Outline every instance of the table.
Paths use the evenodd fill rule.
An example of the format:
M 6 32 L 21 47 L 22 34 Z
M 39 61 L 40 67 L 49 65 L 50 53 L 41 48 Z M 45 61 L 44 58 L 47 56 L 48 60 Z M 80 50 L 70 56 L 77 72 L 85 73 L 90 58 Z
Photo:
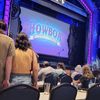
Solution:
M 87 93 L 86 91 L 80 90 L 77 92 L 76 100 L 85 100 Z
M 81 90 L 77 92 L 76 100 L 85 100 L 86 96 L 86 91 L 83 91 Z M 49 100 L 49 94 L 44 94 L 46 93 L 42 92 L 40 94 L 40 99 L 38 100 Z

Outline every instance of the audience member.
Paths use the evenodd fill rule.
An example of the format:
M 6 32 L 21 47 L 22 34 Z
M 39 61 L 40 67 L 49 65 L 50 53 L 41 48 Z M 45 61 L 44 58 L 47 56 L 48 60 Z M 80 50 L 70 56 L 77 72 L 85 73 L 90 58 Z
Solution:
M 81 89 L 82 83 L 81 85 L 81 80 L 80 80 L 82 76 L 81 74 L 77 74 L 77 76 L 76 74 L 73 80 L 73 83 L 72 83 L 77 89 Z
M 74 80 L 74 77 L 78 74 L 82 74 L 82 69 L 81 65 L 77 65 L 75 68 L 75 70 L 72 74 L 71 76 Z
M 40 69 L 39 74 L 38 72 L 38 77 L 42 77 L 44 79 L 46 75 L 51 73 L 56 71 L 55 70 L 55 69 L 51 67 L 48 61 L 44 61 L 43 64 L 44 67 Z
M 12 39 L 6 35 L 5 34 L 6 29 L 6 25 L 4 21 L 0 21 L 0 90 L 9 86 L 11 84 L 9 82 L 10 76 L 12 65 L 12 60 L 15 53 L 15 48 L 13 39 Z
M 54 74 L 55 72 L 58 76 L 62 74 L 66 74 L 65 69 L 65 67 L 64 63 L 58 63 L 57 66 L 57 70 L 56 68 Z
M 66 67 L 65 70 L 66 74 L 69 76 L 71 76 L 71 68 L 70 67 Z
M 82 70 L 83 76 L 89 79 L 92 79 L 94 77 L 92 72 L 89 66 L 90 65 L 85 64 L 87 65 L 83 65 Z
M 36 87 L 37 86 L 38 74 L 38 68 L 39 70 L 38 65 L 36 54 L 30 47 L 29 45 L 29 41 L 27 36 L 26 34 L 21 32 L 22 33 L 18 34 L 18 37 L 17 35 L 15 46 L 16 46 L 15 55 L 14 57 L 12 70 L 11 81 L 12 85 L 19 84 L 25 84 L 32 85 Z M 32 84 L 32 81 L 31 74 L 30 70 L 31 70 L 33 71 L 32 76 L 34 80 Z
M 81 78 L 82 88 L 87 89 L 89 86 L 90 79 L 91 81 L 94 77 L 91 70 L 90 69 L 89 65 L 85 64 L 87 65 L 83 65 L 82 69 L 83 71 L 83 76 Z

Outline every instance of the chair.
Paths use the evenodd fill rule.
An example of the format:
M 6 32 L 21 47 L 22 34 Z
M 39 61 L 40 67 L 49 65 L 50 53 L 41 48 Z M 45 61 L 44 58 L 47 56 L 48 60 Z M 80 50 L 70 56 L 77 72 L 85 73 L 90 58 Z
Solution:
M 69 84 L 64 83 L 54 88 L 50 91 L 50 96 L 49 100 L 75 100 L 77 93 L 77 89 L 73 86 L 70 84 Z
M 12 86 L 8 88 L 3 90 L 3 91 L 0 92 L 0 100 L 39 100 L 39 98 L 40 94 L 38 90 L 28 85 L 22 84 L 18 85 Z
M 87 78 L 83 76 L 80 78 L 80 80 L 82 84 L 81 88 L 85 90 L 87 90 L 90 82 L 90 79 Z
M 86 100 L 100 100 L 100 84 L 96 84 L 96 85 L 88 89 L 87 93 Z
M 78 74 L 74 76 L 74 80 L 76 81 L 81 79 L 80 78 L 83 76 L 80 74 Z
M 67 83 L 71 84 L 72 80 L 73 79 L 69 76 L 65 74 L 60 80 L 61 80 L 61 83 Z

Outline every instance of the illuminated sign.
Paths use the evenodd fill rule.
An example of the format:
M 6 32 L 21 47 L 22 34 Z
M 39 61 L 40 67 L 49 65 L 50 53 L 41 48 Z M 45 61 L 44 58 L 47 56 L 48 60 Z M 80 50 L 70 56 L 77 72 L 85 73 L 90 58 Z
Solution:
M 32 24 L 31 27 L 31 35 L 29 37 L 30 40 L 35 40 L 33 39 L 41 38 L 49 40 L 53 42 L 59 46 L 62 44 L 60 44 L 61 40 L 61 35 L 60 37 L 61 33 L 62 32 L 60 32 L 56 29 L 50 26 L 43 24 Z

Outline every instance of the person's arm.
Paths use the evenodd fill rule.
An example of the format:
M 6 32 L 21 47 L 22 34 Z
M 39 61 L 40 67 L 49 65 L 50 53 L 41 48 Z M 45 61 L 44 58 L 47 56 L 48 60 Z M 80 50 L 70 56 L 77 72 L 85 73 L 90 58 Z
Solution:
M 2 85 L 3 85 L 4 88 L 6 88 L 11 84 L 9 83 L 11 71 L 12 65 L 12 56 L 8 56 L 10 57 L 7 57 L 6 62 L 5 74 L 5 78 Z
M 14 41 L 12 39 L 8 49 L 8 55 L 7 53 L 6 63 L 5 72 L 5 76 L 4 80 L 2 84 L 4 88 L 6 88 L 11 84 L 9 82 L 11 73 L 12 65 L 12 60 L 15 53 L 15 48 Z
M 33 80 L 34 78 L 33 86 L 37 87 L 38 75 L 39 67 L 36 55 L 33 51 Z

